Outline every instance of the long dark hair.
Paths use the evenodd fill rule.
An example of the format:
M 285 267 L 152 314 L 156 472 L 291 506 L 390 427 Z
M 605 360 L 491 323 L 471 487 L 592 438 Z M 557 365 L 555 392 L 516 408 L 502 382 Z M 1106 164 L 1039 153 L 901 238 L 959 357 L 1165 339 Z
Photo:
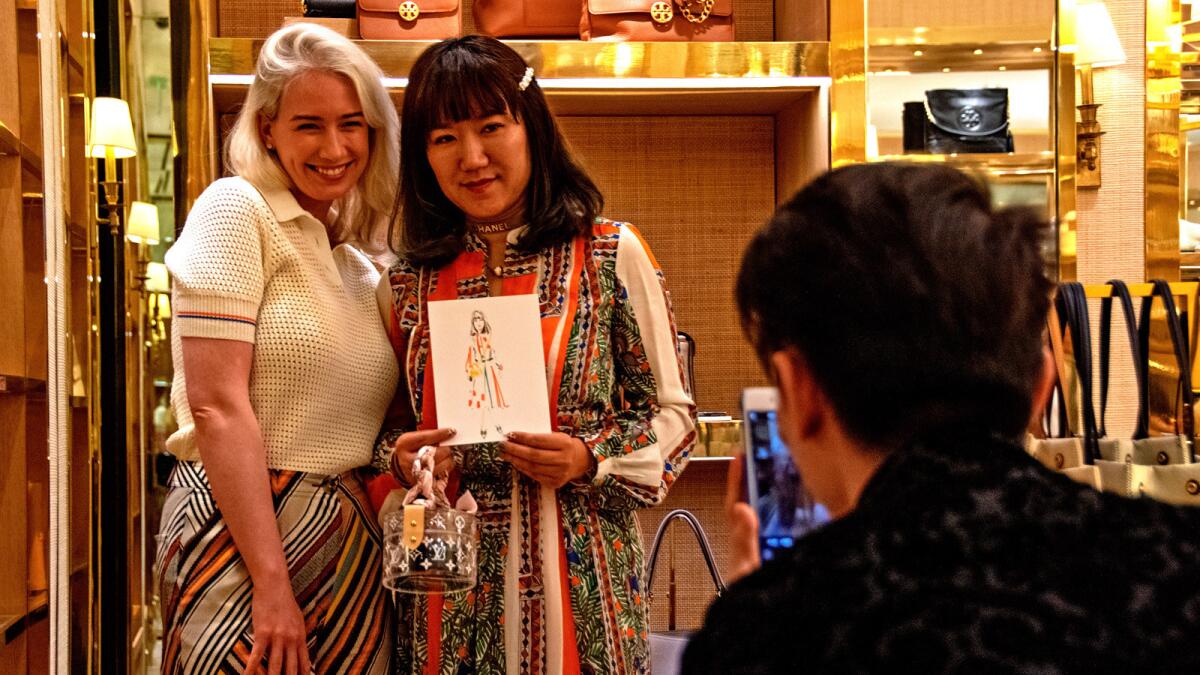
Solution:
M 516 244 L 521 251 L 530 252 L 567 241 L 587 230 L 603 208 L 603 198 L 592 180 L 573 158 L 535 78 L 523 91 L 519 88 L 528 64 L 512 48 L 493 38 L 473 35 L 441 41 L 425 50 L 413 66 L 405 92 L 401 118 L 401 184 L 389 230 L 389 242 L 415 265 L 441 266 L 451 261 L 464 249 L 465 215 L 442 192 L 427 157 L 428 132 L 449 123 L 507 112 L 526 127 L 532 174 L 526 192 L 525 212 L 528 225 Z

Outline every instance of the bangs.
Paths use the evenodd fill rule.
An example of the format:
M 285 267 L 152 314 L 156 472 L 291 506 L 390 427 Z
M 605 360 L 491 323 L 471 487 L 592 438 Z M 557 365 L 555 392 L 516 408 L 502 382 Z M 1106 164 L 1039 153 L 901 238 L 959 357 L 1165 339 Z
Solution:
M 475 54 L 462 50 L 445 54 L 443 68 L 433 71 L 414 102 L 417 128 L 423 136 L 430 131 L 460 121 L 507 113 L 520 121 L 520 112 L 517 106 L 518 96 L 518 78 L 511 77 Z

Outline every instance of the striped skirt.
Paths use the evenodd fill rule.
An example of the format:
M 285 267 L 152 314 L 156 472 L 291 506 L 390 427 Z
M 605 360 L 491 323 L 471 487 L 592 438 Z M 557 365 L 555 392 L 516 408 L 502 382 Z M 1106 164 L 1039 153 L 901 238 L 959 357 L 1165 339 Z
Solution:
M 330 476 L 271 469 L 270 482 L 285 555 L 297 600 L 305 619 L 310 657 L 314 673 L 387 674 L 392 641 L 391 607 L 381 585 L 380 535 L 360 480 L 354 473 Z M 201 464 L 181 461 L 172 473 L 163 512 L 155 570 L 159 586 L 163 620 L 162 673 L 243 673 L 253 645 L 251 618 L 252 584 L 245 566 L 219 513 Z

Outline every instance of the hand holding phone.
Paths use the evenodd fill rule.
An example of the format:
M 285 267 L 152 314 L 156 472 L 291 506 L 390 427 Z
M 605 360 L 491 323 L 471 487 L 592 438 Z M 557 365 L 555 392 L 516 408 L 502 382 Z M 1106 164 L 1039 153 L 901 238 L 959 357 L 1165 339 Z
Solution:
M 812 501 L 805 491 L 788 449 L 779 436 L 776 418 L 778 403 L 778 392 L 772 387 L 755 387 L 744 389 L 742 398 L 745 471 L 748 501 L 757 517 L 759 546 L 763 560 L 770 560 L 783 550 L 790 549 L 803 534 L 829 520 L 827 511 Z
M 731 553 L 728 570 L 725 575 L 726 582 L 730 584 L 756 570 L 761 564 L 758 536 L 758 520 L 754 510 L 746 501 L 745 460 L 743 456 L 734 457 L 727 475 L 727 487 L 725 501 L 725 510 L 730 529 Z

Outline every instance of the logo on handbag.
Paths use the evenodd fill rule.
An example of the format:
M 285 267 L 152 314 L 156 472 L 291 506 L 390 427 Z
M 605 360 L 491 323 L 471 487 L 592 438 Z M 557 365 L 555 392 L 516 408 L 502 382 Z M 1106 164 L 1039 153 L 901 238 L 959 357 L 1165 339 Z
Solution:
M 401 18 L 406 21 L 411 22 L 416 20 L 420 14 L 420 9 L 418 5 L 411 0 L 407 0 L 399 5 L 398 11 Z
M 673 17 L 673 9 L 670 3 L 661 1 L 655 2 L 651 5 L 650 14 L 653 21 L 658 24 L 665 24 L 670 22 Z
M 958 117 L 959 124 L 966 130 L 973 131 L 979 128 L 982 123 L 982 115 L 978 110 L 971 106 L 965 106 L 960 111 Z

